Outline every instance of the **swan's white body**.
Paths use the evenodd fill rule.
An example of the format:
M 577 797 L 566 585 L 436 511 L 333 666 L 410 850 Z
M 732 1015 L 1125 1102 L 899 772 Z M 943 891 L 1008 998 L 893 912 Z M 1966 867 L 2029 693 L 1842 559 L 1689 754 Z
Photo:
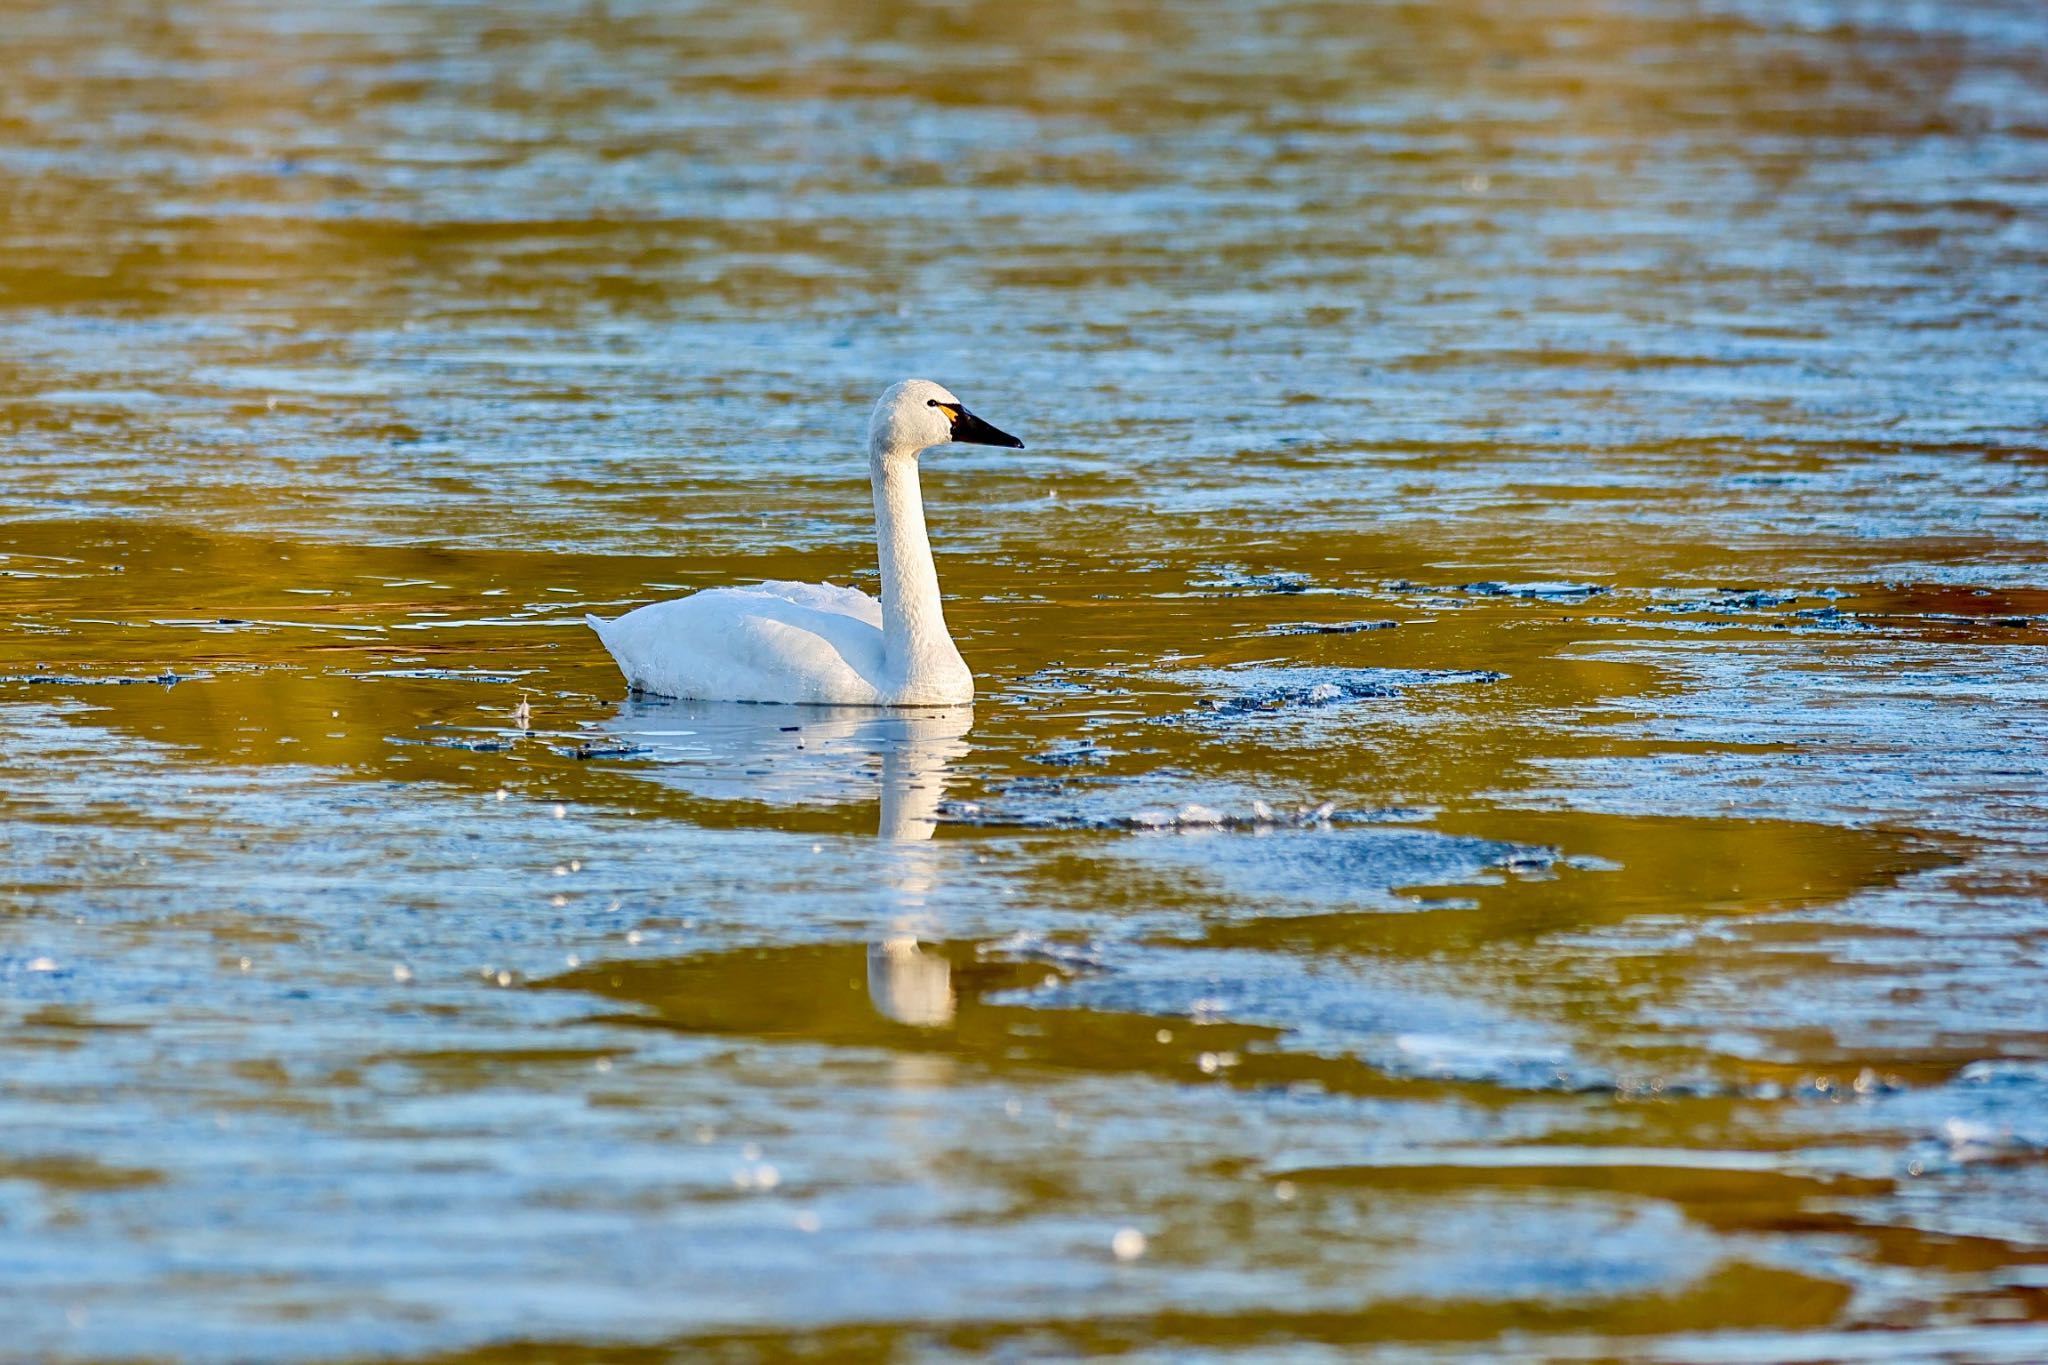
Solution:
M 924 380 L 905 380 L 885 391 L 871 418 L 868 441 L 881 575 L 880 601 L 850 587 L 782 582 L 713 590 L 640 608 L 612 621 L 587 618 L 636 691 L 689 699 L 874 706 L 961 705 L 973 700 L 973 678 L 949 635 L 924 520 L 918 474 L 921 451 L 953 440 L 1021 447 L 1021 443 L 978 420 L 943 387 Z
M 870 705 L 951 704 L 972 699 L 972 683 L 963 662 L 957 665 L 965 685 L 930 689 L 935 695 L 913 696 L 889 678 L 882 603 L 851 587 L 767 581 L 755 586 L 707 590 L 686 598 L 652 604 L 609 622 L 588 618 L 635 691 L 674 698 L 762 702 Z

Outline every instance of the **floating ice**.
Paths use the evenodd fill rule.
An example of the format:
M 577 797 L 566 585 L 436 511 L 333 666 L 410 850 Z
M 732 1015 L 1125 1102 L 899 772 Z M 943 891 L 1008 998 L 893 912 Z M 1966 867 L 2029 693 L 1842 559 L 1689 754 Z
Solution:
M 1027 756 L 1027 761 L 1052 766 L 1099 766 L 1106 764 L 1108 755 L 1114 751 L 1100 747 L 1093 740 L 1081 739 L 1061 743 L 1042 753 Z
M 1174 681 L 1227 694 L 1198 700 L 1193 711 L 1164 718 L 1166 723 L 1214 723 L 1220 720 L 1300 709 L 1326 708 L 1358 700 L 1396 698 L 1417 687 L 1499 681 L 1507 675 L 1489 670 L 1447 670 L 1251 666 L 1238 668 L 1193 670 L 1162 675 Z
M 1455 590 L 1484 596 L 1509 597 L 1556 600 L 1578 600 L 1609 592 L 1609 587 L 1601 585 L 1559 581 L 1510 582 L 1482 581 L 1457 586 Z
M 1363 620 L 1359 621 L 1326 623 L 1304 622 L 1275 624 L 1255 633 L 1262 636 L 1294 636 L 1351 634 L 1396 628 L 1401 623 L 1391 620 Z

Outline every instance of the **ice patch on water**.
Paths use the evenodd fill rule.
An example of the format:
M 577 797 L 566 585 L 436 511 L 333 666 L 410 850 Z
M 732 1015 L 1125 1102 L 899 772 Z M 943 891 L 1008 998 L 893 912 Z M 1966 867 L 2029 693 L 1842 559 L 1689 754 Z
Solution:
M 1957 1163 L 2021 1161 L 2048 1158 L 2048 1061 L 1999 1059 L 1971 1063 L 1937 1094 L 1956 1110 L 1942 1120 L 1934 1137 L 1945 1146 L 1947 1160 Z
M 1229 668 L 1188 670 L 1162 675 L 1176 682 L 1221 695 L 1201 698 L 1191 712 L 1167 718 L 1169 723 L 1206 722 L 1297 709 L 1322 708 L 1360 700 L 1397 698 L 1414 688 L 1499 681 L 1507 675 L 1489 670 L 1439 670 L 1388 668 L 1337 668 L 1249 665 Z
M 1787 591 L 1755 590 L 1744 591 L 1680 592 L 1664 591 L 1654 594 L 1658 599 L 1644 606 L 1644 611 L 1676 614 L 1760 611 L 1792 604 L 1800 599 L 1798 593 Z
M 1614 1085 L 1612 1075 L 1576 1056 L 1566 1038 L 1542 1024 L 1506 1013 L 1492 1005 L 1384 978 L 1368 967 L 1325 963 L 1308 972 L 1295 954 L 1242 949 L 1175 948 L 1114 942 L 1094 945 L 1084 974 L 991 997 L 994 1002 L 1043 1008 L 1133 1013 L 1212 1024 L 1223 1022 L 1281 1030 L 1276 1047 L 1328 1057 L 1349 1056 L 1389 1075 L 1491 1084 L 1522 1090 L 1601 1090 Z M 1199 1070 L 1214 1075 L 1236 1064 L 1225 1058 Z
M 1853 1097 L 1838 1088 L 1777 1112 L 1778 1119 L 1793 1133 L 1816 1131 L 1839 1150 L 1845 1133 L 1856 1132 L 1877 1143 L 1879 1170 L 1894 1183 L 1884 1194 L 1843 1201 L 1839 1207 L 1870 1224 L 1909 1227 L 1937 1235 L 1993 1239 L 2017 1245 L 2048 1243 L 2048 1060 L 1999 1058 L 1973 1062 L 1942 1084 L 1920 1087 L 1857 1087 Z
M 1337 820 L 1364 822 L 1415 817 L 1410 812 L 1340 811 L 1334 802 L 1279 792 L 1263 782 L 1256 786 L 1194 774 L 1183 768 L 1165 767 L 1137 773 L 1108 773 L 1085 754 L 1113 755 L 1118 750 L 1075 747 L 1073 759 L 1052 764 L 1058 774 L 1012 776 L 995 780 L 976 797 L 940 801 L 936 813 L 947 822 L 1004 828 L 1128 830 L 1132 831 L 1215 830 L 1265 831 L 1318 826 Z
M 1277 811 L 1263 800 L 1253 800 L 1249 813 L 1230 813 L 1199 803 L 1186 804 L 1175 810 L 1143 809 L 1128 817 L 1112 818 L 1113 826 L 1138 830 L 1196 830 L 1241 829 L 1262 830 L 1311 827 L 1328 824 L 1335 810 L 1333 803 L 1297 807 L 1290 811 Z
M 1026 761 L 1038 764 L 1061 767 L 1100 766 L 1106 764 L 1109 755 L 1116 751 L 1097 745 L 1093 740 L 1082 739 L 1057 743 L 1043 752 L 1026 756 Z
M 1497 581 L 1482 581 L 1459 585 L 1451 590 L 1492 597 L 1512 597 L 1551 600 L 1580 600 L 1609 592 L 1608 586 L 1564 581 L 1501 582 Z
M 169 687 L 182 682 L 194 681 L 206 675 L 196 673 L 182 674 L 171 672 L 148 676 L 130 676 L 124 675 L 102 676 L 46 673 L 39 672 L 30 674 L 0 675 L 0 684 L 52 685 L 72 687 L 95 686 L 129 686 L 143 684 L 153 684 Z
M 1393 1283 L 1414 1297 L 1452 1300 L 1484 1297 L 1571 1300 L 1666 1290 L 1699 1278 L 1721 1258 L 1721 1249 L 1714 1236 L 1672 1205 L 1650 1202 L 1624 1207 L 1580 1196 L 1545 1191 L 1505 1205 L 1473 1197 L 1438 1203 L 1428 1213 L 1431 1231 Z
M 1243 830 L 1257 831 L 1327 825 L 1338 813 L 1332 803 L 1278 809 L 1256 798 L 1248 808 L 1220 808 L 1193 801 L 1173 808 L 1146 807 L 1127 812 L 1089 812 L 1064 789 L 1017 782 L 1003 788 L 999 795 L 1038 798 L 1036 810 L 1022 811 L 1000 804 L 993 809 L 980 801 L 950 800 L 940 803 L 939 814 L 950 823 L 1003 827 L 1127 830 L 1141 832 Z
M 488 670 L 469 668 L 423 668 L 397 668 L 348 672 L 341 676 L 362 679 L 392 679 L 422 681 L 448 681 L 469 683 L 510 684 L 537 671 L 532 669 Z
M 1207 884 L 1236 904 L 1256 905 L 1262 913 L 1320 913 L 1338 907 L 1404 911 L 1418 908 L 1417 902 L 1399 893 L 1404 888 L 1475 885 L 1492 869 L 1542 870 L 1557 861 L 1553 850 L 1409 827 L 1355 825 L 1341 830 L 1307 830 L 1256 837 L 1132 841 L 1117 848 L 1118 857 L 1172 868 L 1193 885 Z
M 1199 590 L 1206 590 L 1205 595 L 1234 595 L 1256 593 L 1299 594 L 1309 590 L 1310 580 L 1307 575 L 1292 571 L 1252 572 L 1240 565 L 1211 565 L 1201 570 L 1208 576 L 1189 580 L 1189 587 Z
M 982 945 L 979 951 L 982 956 L 1001 959 L 1042 961 L 1076 972 L 1099 970 L 1103 965 L 1102 953 L 1090 943 L 1055 940 L 1040 932 L 1020 930 L 1001 939 Z
M 1310 622 L 1278 623 L 1252 633 L 1259 636 L 1274 637 L 1320 635 L 1339 635 L 1393 629 L 1399 626 L 1401 622 L 1390 620 L 1361 620 L 1357 621 L 1324 623 Z

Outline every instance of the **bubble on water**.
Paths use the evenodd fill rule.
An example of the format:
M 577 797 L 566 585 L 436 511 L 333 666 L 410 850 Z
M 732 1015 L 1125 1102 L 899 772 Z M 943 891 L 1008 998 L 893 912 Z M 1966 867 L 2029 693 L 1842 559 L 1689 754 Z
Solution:
M 496 984 L 501 987 L 508 987 L 513 983 L 514 977 L 509 970 L 500 970 L 495 977 Z
M 568 813 L 566 805 L 557 803 L 552 808 L 552 812 L 553 818 L 560 819 L 565 819 Z
M 47 957 L 37 957 L 29 962 L 27 966 L 29 971 L 39 973 L 50 973 L 55 972 L 59 969 L 59 965 L 54 959 Z M 246 969 L 247 959 L 243 960 Z
M 1298 1192 L 1296 1185 L 1290 1180 L 1280 1180 L 1274 1185 L 1273 1190 L 1274 1197 L 1279 1201 L 1285 1203 L 1292 1202 L 1296 1199 Z
M 638 946 L 644 942 L 645 936 L 642 931 L 636 929 L 626 932 L 625 941 L 632 946 Z
M 556 894 L 550 898 L 550 904 L 555 908 L 565 908 L 568 904 L 568 899 L 566 895 Z
M 1126 1262 L 1133 1261 L 1143 1256 L 1147 1250 L 1148 1240 L 1143 1232 L 1135 1228 L 1125 1227 L 1115 1232 L 1110 1243 L 1111 1251 L 1117 1260 Z
M 806 1210 L 796 1215 L 793 1221 L 795 1227 L 801 1232 L 809 1234 L 819 1232 L 821 1225 L 821 1221 L 818 1215 L 813 1212 Z
M 597 1058 L 593 1064 L 595 1070 L 601 1073 L 609 1073 L 613 1068 L 613 1063 L 611 1059 L 607 1058 Z
M 499 802 L 503 802 L 507 800 L 509 794 L 507 790 L 501 787 L 494 792 L 494 799 Z
M 568 876 L 570 870 L 565 864 L 557 864 L 552 869 L 552 874 L 556 876 Z
M 414 980 L 414 972 L 406 963 L 393 963 L 391 974 L 394 981 L 401 984 L 409 983 Z
M 1171 1029 L 1161 1028 L 1155 1031 L 1155 1041 L 1163 1045 L 1169 1044 L 1174 1040 L 1174 1035 Z
M 574 953 L 565 954 L 565 966 L 573 969 L 580 966 L 582 960 L 579 954 Z
M 238 967 L 240 971 L 247 972 L 251 970 L 253 965 L 252 960 L 246 956 L 238 958 Z

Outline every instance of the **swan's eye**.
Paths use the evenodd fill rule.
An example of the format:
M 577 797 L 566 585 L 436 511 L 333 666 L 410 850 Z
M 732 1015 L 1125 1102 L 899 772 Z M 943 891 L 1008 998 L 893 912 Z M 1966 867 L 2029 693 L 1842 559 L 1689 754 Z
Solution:
M 935 407 L 940 407 L 939 400 L 931 399 L 928 402 L 928 406 Z

